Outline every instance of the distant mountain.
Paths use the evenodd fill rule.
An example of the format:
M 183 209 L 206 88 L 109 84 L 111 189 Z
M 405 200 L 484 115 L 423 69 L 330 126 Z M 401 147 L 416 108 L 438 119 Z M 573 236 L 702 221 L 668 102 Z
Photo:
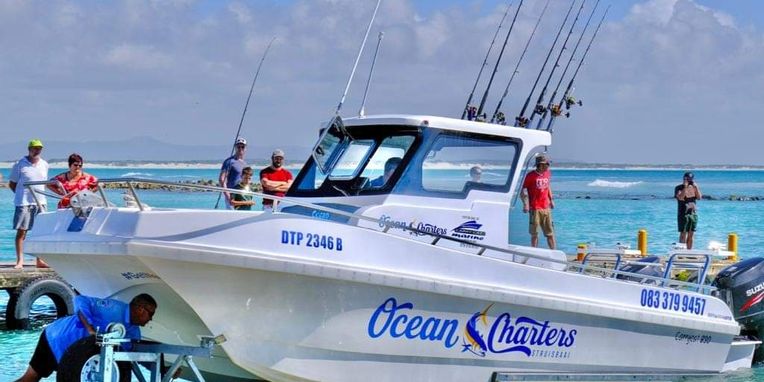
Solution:
M 116 161 L 170 161 L 174 162 L 213 161 L 221 161 L 229 155 L 231 147 L 224 145 L 182 145 L 164 142 L 153 138 L 144 136 L 125 140 L 111 141 L 60 141 L 44 140 L 43 158 L 49 161 L 64 160 L 73 152 L 79 153 L 87 162 Z M 14 142 L 12 143 L 0 143 L 0 161 L 14 161 L 27 153 L 26 146 L 27 142 Z M 306 159 L 310 151 L 309 147 L 287 145 L 279 147 L 286 152 L 289 161 Z M 270 147 L 251 145 L 247 151 L 247 158 L 251 160 L 268 160 L 271 152 L 277 147 Z

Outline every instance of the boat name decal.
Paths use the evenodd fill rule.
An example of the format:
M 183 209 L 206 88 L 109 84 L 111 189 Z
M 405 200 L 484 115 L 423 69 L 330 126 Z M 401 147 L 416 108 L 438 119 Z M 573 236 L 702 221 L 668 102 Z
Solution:
M 709 344 L 712 340 L 712 336 L 708 335 L 689 334 L 680 332 L 678 331 L 675 336 L 675 341 L 680 342 L 685 342 L 685 344 L 697 343 L 704 344 Z
M 706 304 L 706 298 L 699 296 L 690 296 L 671 291 L 664 291 L 645 288 L 641 292 L 641 297 L 640 302 L 641 306 L 664 310 L 673 310 L 671 311 L 690 313 L 698 315 L 704 315 Z
M 456 348 L 482 358 L 489 354 L 519 353 L 529 357 L 552 357 L 567 358 L 571 352 L 541 352 L 531 348 L 571 348 L 574 344 L 578 330 L 561 327 L 552 327 L 549 321 L 540 321 L 529 317 L 521 316 L 514 317 L 506 311 L 493 319 L 487 315 L 493 304 L 472 315 L 464 326 L 464 336 L 460 337 L 457 333 L 458 328 L 462 326 L 458 319 L 449 319 L 433 316 L 428 317 L 411 313 L 415 306 L 410 302 L 400 303 L 392 296 L 376 308 L 369 319 L 367 331 L 370 338 L 378 338 L 387 335 L 394 338 L 440 342 L 444 347 L 449 349 L 461 344 Z
M 378 221 L 379 227 L 383 228 L 386 226 L 403 230 L 408 230 L 411 236 L 424 236 L 428 234 L 440 235 L 442 236 L 448 233 L 448 229 L 429 223 L 412 221 L 408 222 L 394 219 L 393 217 L 386 215 L 381 215 Z
M 343 239 L 339 237 L 335 237 L 330 235 L 323 235 L 312 233 L 304 233 L 299 231 L 281 230 L 281 243 L 289 245 L 302 246 L 313 248 L 321 248 L 329 250 L 339 251 L 343 251 Z
M 121 274 L 124 278 L 128 280 L 147 279 L 160 279 L 157 275 L 152 273 L 146 272 L 122 272 Z
M 482 225 L 475 220 L 470 220 L 464 222 L 458 226 L 452 229 L 451 236 L 457 238 L 468 240 L 479 240 L 481 241 L 485 238 L 486 232 L 481 230 Z

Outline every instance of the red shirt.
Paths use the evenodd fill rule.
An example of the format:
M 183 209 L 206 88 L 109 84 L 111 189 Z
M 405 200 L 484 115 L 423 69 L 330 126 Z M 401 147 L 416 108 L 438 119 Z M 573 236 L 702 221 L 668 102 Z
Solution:
M 529 210 L 536 210 L 549 209 L 551 206 L 549 187 L 551 174 L 548 170 L 540 174 L 534 170 L 526 175 L 523 185 L 528 191 L 529 201 Z
M 270 166 L 265 168 L 260 171 L 260 180 L 265 179 L 273 181 L 278 181 L 285 182 L 293 179 L 292 174 L 287 170 L 282 167 L 278 169 L 274 169 Z M 266 190 L 263 187 L 263 193 L 277 196 L 282 197 L 285 195 L 285 192 L 275 192 Z M 264 199 L 263 202 L 264 205 L 272 205 L 273 201 L 269 199 Z
M 70 204 L 70 197 L 77 192 L 87 189 L 91 189 L 95 187 L 97 183 L 97 178 L 90 174 L 84 173 L 77 179 L 68 180 L 68 172 L 64 172 L 53 178 L 61 183 L 66 193 L 66 197 L 62 198 L 59 202 L 57 208 L 67 208 Z

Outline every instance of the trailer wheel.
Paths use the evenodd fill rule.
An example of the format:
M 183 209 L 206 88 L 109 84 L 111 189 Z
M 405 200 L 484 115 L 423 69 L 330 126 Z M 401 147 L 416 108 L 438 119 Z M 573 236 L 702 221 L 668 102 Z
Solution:
M 6 324 L 9 329 L 29 329 L 30 325 L 29 314 L 33 304 L 40 296 L 48 296 L 53 302 L 56 309 L 56 314 L 58 318 L 73 314 L 74 310 L 73 303 L 75 292 L 68 284 L 58 277 L 54 276 L 42 276 L 24 281 L 20 286 L 11 292 L 6 309 Z
M 56 382 L 103 382 L 99 379 L 97 379 L 101 364 L 100 349 L 95 340 L 95 336 L 89 336 L 74 343 L 66 350 L 59 363 L 56 378 Z M 112 382 L 131 382 L 131 368 L 129 363 L 123 362 L 113 364 L 114 371 L 112 374 Z

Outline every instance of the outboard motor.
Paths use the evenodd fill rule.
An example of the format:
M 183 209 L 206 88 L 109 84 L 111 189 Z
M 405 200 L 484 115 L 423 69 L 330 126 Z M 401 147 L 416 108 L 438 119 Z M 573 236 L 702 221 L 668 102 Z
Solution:
M 745 260 L 729 266 L 718 273 L 712 285 L 719 289 L 716 296 L 727 302 L 735 318 L 743 327 L 743 334 L 751 334 L 759 338 L 764 337 L 764 258 L 759 257 Z M 757 350 L 757 359 L 761 358 L 760 350 Z

